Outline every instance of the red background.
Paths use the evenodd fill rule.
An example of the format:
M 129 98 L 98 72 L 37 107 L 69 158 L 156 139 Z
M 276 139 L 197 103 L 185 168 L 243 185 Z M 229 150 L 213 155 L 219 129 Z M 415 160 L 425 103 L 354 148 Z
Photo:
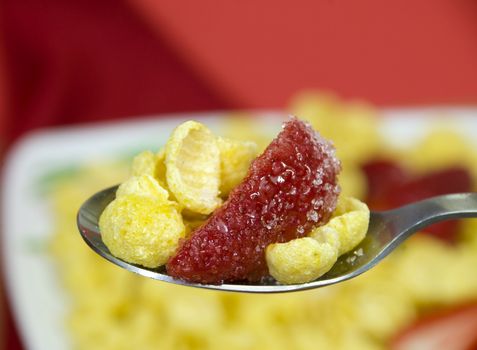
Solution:
M 6 146 L 28 130 L 39 127 L 176 111 L 256 107 L 282 107 L 295 92 L 302 89 L 330 89 L 345 97 L 360 97 L 380 105 L 425 104 L 473 104 L 477 102 L 477 2 L 473 0 L 356 0 L 243 1 L 237 2 L 210 0 L 183 2 L 171 0 L 156 1 L 152 0 L 4 0 L 0 6 L 0 136 Z M 20 348 L 11 321 L 7 320 L 5 341 L 8 349 Z
M 179 1 L 131 0 L 142 8 L 154 30 L 163 30 L 181 56 L 218 90 L 225 92 L 236 104 L 256 107 L 283 105 L 294 92 L 307 87 L 331 89 L 345 96 L 363 97 L 379 104 L 455 102 L 476 102 L 477 92 L 477 2 L 473 0 L 402 0 L 398 1 L 360 0 L 320 0 L 274 1 L 270 0 L 223 2 L 212 0 L 190 2 L 186 8 Z

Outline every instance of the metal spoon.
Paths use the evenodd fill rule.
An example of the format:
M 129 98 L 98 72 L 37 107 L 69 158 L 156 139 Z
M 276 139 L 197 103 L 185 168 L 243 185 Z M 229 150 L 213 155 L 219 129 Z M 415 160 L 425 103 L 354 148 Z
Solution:
M 77 222 L 80 233 L 88 245 L 97 253 L 111 262 L 125 269 L 147 277 L 163 281 L 188 286 L 225 291 L 261 293 L 272 293 L 298 291 L 322 287 L 344 281 L 357 276 L 373 267 L 397 247 L 412 234 L 427 226 L 437 222 L 452 219 L 471 217 L 477 217 L 477 193 L 467 193 L 444 195 L 424 200 L 395 209 L 387 211 L 371 213 L 369 227 L 366 237 L 353 251 L 340 257 L 337 262 L 329 272 L 317 280 L 307 283 L 291 285 L 280 285 L 271 278 L 255 284 L 224 284 L 216 285 L 191 283 L 168 276 L 164 268 L 151 269 L 128 263 L 113 256 L 102 241 L 98 225 L 99 217 L 106 206 L 114 199 L 117 186 L 96 193 L 83 204 L 78 213 Z

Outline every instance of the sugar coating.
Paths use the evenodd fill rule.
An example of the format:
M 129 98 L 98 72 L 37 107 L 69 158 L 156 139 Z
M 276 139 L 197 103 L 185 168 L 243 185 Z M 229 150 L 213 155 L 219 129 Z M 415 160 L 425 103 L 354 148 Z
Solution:
M 201 283 L 220 283 L 227 281 L 247 280 L 256 281 L 269 273 L 265 260 L 264 250 L 271 243 L 286 242 L 298 237 L 302 237 L 313 228 L 327 222 L 335 208 L 339 191 L 336 178 L 340 168 L 340 164 L 335 155 L 335 151 L 331 143 L 323 139 L 307 124 L 291 117 L 284 125 L 282 131 L 260 156 L 254 160 L 245 179 L 231 193 L 224 205 L 218 209 L 204 225 L 193 232 L 191 238 L 184 242 L 167 264 L 168 273 L 174 277 Z
M 181 216 L 174 203 L 160 200 L 152 197 L 133 194 L 127 194 L 117 198 L 108 205 L 100 217 L 99 225 L 103 241 L 113 255 L 125 261 L 151 268 L 164 265 L 177 248 L 178 242 L 185 234 L 185 228 Z
M 221 179 L 220 190 L 221 196 L 226 197 L 230 192 L 234 188 L 240 183 L 247 174 L 249 168 L 251 163 L 256 157 L 258 154 L 258 147 L 256 143 L 248 141 L 234 140 L 226 138 L 218 137 L 217 140 L 220 152 L 221 166 Z
M 354 198 L 345 197 L 340 199 L 332 219 L 324 225 L 316 228 L 309 233 L 308 237 L 294 239 L 286 243 L 270 244 L 266 249 L 266 259 L 270 274 L 279 282 L 283 284 L 305 283 L 315 280 L 330 270 L 339 256 L 352 250 L 362 241 L 366 234 L 369 222 L 369 209 L 365 204 Z M 363 253 L 358 251 L 357 255 Z
M 203 124 L 193 121 L 187 121 L 179 126 L 174 130 L 167 143 L 165 149 L 165 161 L 167 186 L 177 201 L 186 209 L 201 214 L 209 214 L 222 203 L 219 197 L 220 175 L 220 153 L 215 136 Z

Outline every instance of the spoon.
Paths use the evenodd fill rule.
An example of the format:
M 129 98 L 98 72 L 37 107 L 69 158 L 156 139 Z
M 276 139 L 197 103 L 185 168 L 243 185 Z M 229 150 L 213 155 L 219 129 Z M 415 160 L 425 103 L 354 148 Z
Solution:
M 317 280 L 303 284 L 283 285 L 279 284 L 271 278 L 254 283 L 220 284 L 221 285 L 191 283 L 168 276 L 164 267 L 152 269 L 126 262 L 112 255 L 101 239 L 98 224 L 99 218 L 103 210 L 115 197 L 117 186 L 96 193 L 83 204 L 78 212 L 77 223 L 80 233 L 87 244 L 99 255 L 113 263 L 125 269 L 143 276 L 166 282 L 193 287 L 225 291 L 260 293 L 273 293 L 298 291 L 323 287 L 337 283 L 356 277 L 374 266 L 395 249 L 409 236 L 423 228 L 437 222 L 452 219 L 471 217 L 477 217 L 477 193 L 468 193 L 452 194 L 435 197 L 410 204 L 393 210 L 378 212 L 371 212 L 368 231 L 364 240 L 352 251 L 340 257 L 331 270 Z

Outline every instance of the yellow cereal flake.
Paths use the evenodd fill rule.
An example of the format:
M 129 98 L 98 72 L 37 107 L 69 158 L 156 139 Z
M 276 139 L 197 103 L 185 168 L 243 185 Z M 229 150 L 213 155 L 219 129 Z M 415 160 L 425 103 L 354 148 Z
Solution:
M 445 243 L 428 235 L 417 235 L 406 242 L 402 250 L 395 254 L 400 263 L 396 270 L 398 283 L 403 287 L 416 302 L 422 305 L 431 305 L 439 302 L 447 304 L 454 303 L 459 300 L 473 300 L 477 294 L 477 274 L 464 272 L 466 268 L 471 266 L 475 269 L 477 265 L 477 256 L 475 248 L 468 246 L 462 246 L 452 247 Z M 446 276 L 442 276 L 445 270 Z
M 265 130 L 259 127 L 254 116 L 243 112 L 234 112 L 228 114 L 226 118 L 224 118 L 223 126 L 221 131 L 221 135 L 231 139 L 249 142 L 254 142 L 257 146 L 258 152 L 261 153 L 269 144 L 274 137 L 274 133 L 269 131 L 270 129 Z
M 338 176 L 339 182 L 341 189 L 341 196 L 352 197 L 362 200 L 364 199 L 367 193 L 368 187 L 367 180 L 365 175 L 359 166 L 349 162 L 342 162 L 342 170 Z
M 418 172 L 427 172 L 455 166 L 464 166 L 470 169 L 475 168 L 475 153 L 474 148 L 471 143 L 466 140 L 462 136 L 451 124 L 447 125 L 444 124 L 433 128 L 431 132 L 427 135 L 411 149 L 406 152 L 402 155 L 402 161 L 413 169 Z
M 257 157 L 258 151 L 257 145 L 253 142 L 228 139 L 219 137 L 217 140 L 219 149 L 220 150 L 221 178 L 220 192 L 223 197 L 227 196 L 231 190 L 235 187 L 242 181 L 246 174 L 252 161 Z
M 166 172 L 165 157 L 165 147 L 162 147 L 156 154 L 156 160 L 155 177 L 164 188 L 167 188 Z
M 165 148 L 163 147 L 155 154 L 150 151 L 144 151 L 135 156 L 132 163 L 131 172 L 131 176 L 149 175 L 155 178 L 163 188 L 167 188 L 166 178 L 165 157 Z
M 129 195 L 133 194 L 143 196 L 150 196 L 157 199 L 161 201 L 167 201 L 169 194 L 166 189 L 165 189 L 159 184 L 157 180 L 150 175 L 143 174 L 139 176 L 133 176 L 131 177 L 120 185 L 116 193 L 116 197 L 120 197 Z
M 320 230 L 316 229 L 312 231 L 307 235 L 312 238 L 318 242 L 324 244 L 329 244 L 336 250 L 338 254 L 342 245 L 341 241 L 342 237 L 340 233 L 334 225 L 327 225 L 329 224 L 319 227 Z
M 476 249 L 477 250 L 477 219 L 468 219 L 464 220 L 459 223 L 461 228 L 460 235 L 460 239 L 468 246 Z
M 113 255 L 128 262 L 152 268 L 165 264 L 170 256 L 175 252 L 180 238 L 184 236 L 185 230 L 182 218 L 175 205 L 152 197 L 133 194 L 126 194 L 117 198 L 108 205 L 100 217 L 99 225 L 103 241 Z
M 342 197 L 339 201 L 336 209 L 330 221 L 325 225 L 317 228 L 310 233 L 310 237 L 320 240 L 322 236 L 328 235 L 327 231 L 332 230 L 338 233 L 340 244 L 338 254 L 339 256 L 348 252 L 358 245 L 365 236 L 368 228 L 370 212 L 366 204 L 352 197 Z
M 206 220 L 207 219 L 195 218 L 184 218 L 184 222 L 186 229 L 186 235 L 188 235 L 193 231 L 204 224 Z
M 156 157 L 153 152 L 149 151 L 143 151 L 134 157 L 132 164 L 131 172 L 132 176 L 137 176 L 145 174 L 151 176 L 155 176 L 156 161 Z
M 193 121 L 189 121 L 182 124 L 176 128 L 170 137 L 166 145 L 165 156 L 166 174 L 167 184 L 169 189 L 180 204 L 190 211 L 202 214 L 209 214 L 222 203 L 219 197 L 220 175 L 220 153 L 215 136 L 203 124 Z
M 310 237 L 304 237 L 284 243 L 270 244 L 266 250 L 266 259 L 270 274 L 279 282 L 285 284 L 305 283 L 316 279 L 331 269 L 337 258 L 337 249 L 330 244 L 326 243 L 321 243 Z
M 356 199 L 349 197 L 341 198 L 331 220 L 326 224 L 313 230 L 308 237 L 300 238 L 285 243 L 271 244 L 266 248 L 266 259 L 270 274 L 278 281 L 283 284 L 304 283 L 312 281 L 329 271 L 339 256 L 351 250 L 359 244 L 366 234 L 369 221 L 369 210 L 365 204 Z
M 304 91 L 295 96 L 290 103 L 290 108 L 292 112 L 301 117 L 311 121 L 317 119 L 328 118 L 333 115 L 336 115 L 340 108 L 339 98 L 335 94 L 324 92 Z
M 291 105 L 291 112 L 301 118 L 310 122 L 312 126 L 328 139 L 332 140 L 336 147 L 338 158 L 343 162 L 361 163 L 373 157 L 379 152 L 383 142 L 382 141 L 377 126 L 377 114 L 374 108 L 366 103 L 359 101 L 343 103 L 335 96 L 331 94 L 316 93 L 311 91 L 302 93 L 295 98 Z

